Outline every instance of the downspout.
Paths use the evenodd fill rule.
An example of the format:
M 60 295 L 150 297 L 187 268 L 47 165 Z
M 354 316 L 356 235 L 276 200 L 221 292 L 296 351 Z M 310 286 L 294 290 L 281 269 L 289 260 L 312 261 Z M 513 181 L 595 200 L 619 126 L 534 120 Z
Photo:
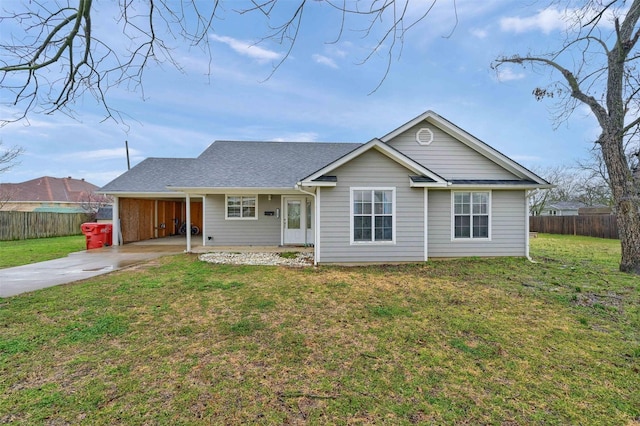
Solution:
M 314 227 L 314 266 L 317 266 L 317 248 L 319 240 L 318 230 L 317 221 Z M 317 210 L 316 198 L 316 194 L 302 189 L 302 188 L 299 184 L 295 184 L 295 189 L 305 194 L 312 196 L 314 200 L 314 206 Z M 314 214 L 314 220 L 317 218 L 317 214 Z M 305 230 L 305 242 L 306 240 L 306 228 Z
M 529 249 L 530 239 L 530 229 L 529 225 L 530 219 L 529 220 L 530 212 L 530 198 L 533 193 L 531 190 L 525 190 L 525 213 L 526 211 L 525 218 L 525 245 L 526 243 L 525 252 L 525 256 L 529 261 L 533 263 L 538 263 L 530 257 Z

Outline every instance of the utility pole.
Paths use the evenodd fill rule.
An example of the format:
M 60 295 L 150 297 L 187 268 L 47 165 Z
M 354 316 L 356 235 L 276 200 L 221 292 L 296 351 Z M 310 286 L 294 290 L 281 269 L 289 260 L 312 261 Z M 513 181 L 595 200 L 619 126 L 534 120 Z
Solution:
M 126 139 L 125 142 L 126 153 L 127 163 L 127 169 L 130 170 L 130 164 L 129 151 L 128 142 Z

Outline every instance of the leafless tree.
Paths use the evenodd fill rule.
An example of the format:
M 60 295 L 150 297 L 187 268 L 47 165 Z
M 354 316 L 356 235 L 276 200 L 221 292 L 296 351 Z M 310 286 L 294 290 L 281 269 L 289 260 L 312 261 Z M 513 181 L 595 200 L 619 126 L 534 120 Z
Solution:
M 24 153 L 23 147 L 15 146 L 8 148 L 3 147 L 3 143 L 4 142 L 0 141 L 0 175 L 18 164 L 17 158 Z M 14 195 L 15 189 L 14 191 L 10 185 L 0 185 L 0 210 L 11 200 Z
M 274 65 L 274 72 L 289 57 L 302 30 L 306 11 L 313 5 L 329 8 L 335 12 L 336 21 L 331 23 L 337 28 L 334 42 L 340 40 L 345 29 L 347 16 L 357 18 L 364 38 L 377 36 L 370 57 L 364 58 L 365 63 L 374 54 L 386 54 L 387 66 L 381 81 L 386 77 L 394 57 L 399 56 L 405 33 L 427 17 L 438 0 L 429 0 L 419 6 L 420 14 L 408 13 L 410 0 L 380 0 L 366 3 L 326 0 L 321 3 L 309 0 L 252 0 L 248 7 L 237 10 L 238 4 L 231 0 L 200 1 L 196 0 L 123 0 L 119 1 L 118 37 L 109 37 L 94 32 L 94 19 L 100 12 L 99 5 L 91 0 L 62 0 L 53 2 L 32 1 L 2 4 L 5 10 L 0 17 L 0 24 L 17 22 L 23 31 L 0 44 L 0 90 L 11 92 L 10 101 L 21 113 L 17 116 L 0 120 L 0 124 L 25 119 L 32 113 L 52 113 L 58 111 L 74 116 L 74 103 L 88 94 L 103 106 L 106 118 L 122 121 L 122 112 L 111 107 L 108 96 L 109 89 L 120 87 L 139 91 L 144 98 L 144 73 L 152 64 L 169 63 L 181 71 L 181 66 L 171 53 L 177 39 L 201 49 L 212 60 L 208 39 L 219 13 L 258 14 L 266 19 L 265 35 L 255 43 L 271 40 L 285 45 L 286 54 Z
M 535 89 L 533 93 L 538 99 L 553 98 L 558 101 L 557 120 L 567 120 L 579 105 L 585 105 L 597 120 L 601 133 L 595 142 L 602 155 L 612 192 L 620 234 L 622 253 L 620 267 L 622 271 L 640 274 L 640 195 L 632 166 L 625 154 L 625 145 L 640 128 L 640 70 L 638 66 L 639 53 L 637 43 L 639 38 L 640 0 L 629 1 L 611 0 L 590 0 L 573 7 L 573 1 L 566 5 L 565 12 L 572 25 L 568 28 L 566 41 L 559 50 L 545 54 L 525 54 L 498 58 L 493 65 L 499 67 L 505 64 L 517 64 L 552 70 L 560 75 L 560 79 L 548 87 Z
M 16 146 L 9 148 L 4 148 L 1 140 L 0 143 L 0 174 L 1 174 L 9 170 L 17 164 L 18 164 L 17 160 L 19 156 L 23 154 L 24 151 L 22 147 Z
M 83 194 L 79 201 L 80 206 L 85 212 L 93 214 L 97 213 L 98 209 L 113 204 L 113 197 L 104 195 L 93 192 Z
M 529 196 L 530 206 L 530 214 L 539 215 L 552 203 L 558 202 L 577 201 L 589 206 L 611 205 L 611 193 L 606 181 L 591 170 L 587 170 L 581 162 L 575 165 L 563 165 L 541 168 L 533 168 L 536 173 L 556 187 L 549 189 L 532 191 Z
M 11 187 L 4 185 L 0 184 L 0 210 L 2 210 L 12 199 L 15 194 L 15 190 Z

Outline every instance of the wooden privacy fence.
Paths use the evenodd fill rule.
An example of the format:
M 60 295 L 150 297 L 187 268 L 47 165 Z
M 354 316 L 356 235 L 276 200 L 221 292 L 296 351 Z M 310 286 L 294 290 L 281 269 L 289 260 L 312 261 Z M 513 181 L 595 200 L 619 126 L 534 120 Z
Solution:
M 81 234 L 81 223 L 92 221 L 92 215 L 87 213 L 61 213 L 0 211 L 0 241 L 18 240 L 62 236 Z
M 529 218 L 530 230 L 532 232 L 571 235 L 578 235 L 614 239 L 619 239 L 616 218 L 614 215 L 590 215 L 588 216 L 533 216 Z

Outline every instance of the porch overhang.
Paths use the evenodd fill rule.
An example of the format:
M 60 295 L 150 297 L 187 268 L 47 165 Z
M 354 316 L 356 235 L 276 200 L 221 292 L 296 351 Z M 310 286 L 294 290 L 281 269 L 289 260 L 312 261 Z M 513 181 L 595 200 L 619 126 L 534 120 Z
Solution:
M 271 195 L 295 195 L 299 193 L 294 186 L 290 187 L 167 187 L 173 191 L 180 191 L 181 194 L 202 195 L 221 195 L 230 194 Z

